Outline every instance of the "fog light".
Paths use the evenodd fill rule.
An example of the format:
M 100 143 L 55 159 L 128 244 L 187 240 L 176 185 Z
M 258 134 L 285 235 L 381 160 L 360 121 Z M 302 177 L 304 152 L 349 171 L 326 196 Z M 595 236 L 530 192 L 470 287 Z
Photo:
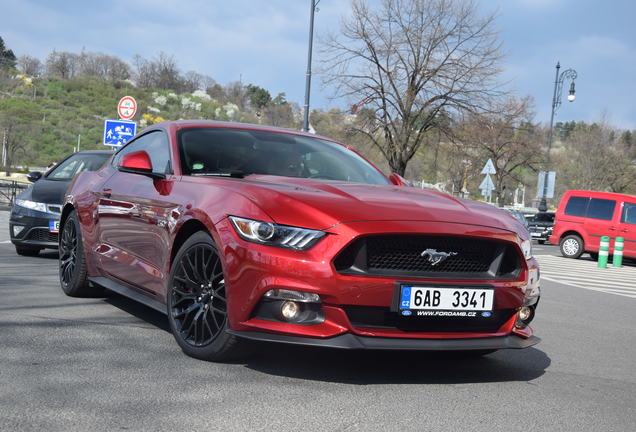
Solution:
M 530 307 L 523 307 L 519 310 L 518 315 L 519 313 L 519 319 L 523 321 L 527 321 L 531 316 L 532 312 Z
M 285 301 L 281 307 L 281 314 L 283 318 L 289 321 L 295 320 L 299 316 L 300 312 L 300 308 L 299 304 L 293 301 Z
M 523 328 L 527 326 L 533 318 L 534 312 L 532 307 L 528 306 L 523 306 L 525 307 L 520 308 L 517 314 L 517 317 L 515 325 L 518 327 Z
M 16 237 L 23 231 L 24 227 L 24 226 L 17 225 L 13 225 L 13 233 L 14 237 Z

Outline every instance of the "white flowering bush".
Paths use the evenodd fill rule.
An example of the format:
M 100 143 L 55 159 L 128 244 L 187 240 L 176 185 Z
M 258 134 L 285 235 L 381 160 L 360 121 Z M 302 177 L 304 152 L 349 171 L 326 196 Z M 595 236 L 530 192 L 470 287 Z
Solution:
M 150 106 L 148 106 L 147 109 L 148 111 L 156 114 L 160 112 L 161 110 L 158 108 Z
M 181 104 L 184 109 L 188 109 L 198 111 L 202 110 L 201 109 L 201 103 L 196 102 L 191 99 L 187 97 L 182 97 L 181 102 Z
M 210 101 L 213 99 L 203 90 L 198 89 L 200 90 L 195 90 L 192 94 L 192 96 L 206 101 Z
M 230 103 L 227 104 L 223 106 L 223 108 L 227 117 L 233 120 L 237 117 L 239 113 L 239 109 L 237 105 Z
M 167 102 L 167 100 L 166 96 L 161 95 L 157 95 L 159 96 L 154 97 L 154 102 L 161 106 L 165 106 Z

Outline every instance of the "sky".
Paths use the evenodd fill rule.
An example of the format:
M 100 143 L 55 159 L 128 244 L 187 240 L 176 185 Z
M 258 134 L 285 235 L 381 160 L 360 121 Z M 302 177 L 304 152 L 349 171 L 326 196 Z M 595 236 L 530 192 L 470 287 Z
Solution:
M 222 84 L 240 80 L 266 88 L 274 95 L 285 91 L 288 100 L 303 104 L 306 74 L 310 0 L 63 0 L 0 0 L 0 35 L 17 56 L 28 54 L 43 61 L 52 50 L 103 52 L 130 61 L 136 53 L 150 59 L 162 51 L 174 55 L 183 73 L 190 70 L 209 75 Z M 621 128 L 636 129 L 636 34 L 636 0 L 482 0 L 477 3 L 482 14 L 497 13 L 496 23 L 506 55 L 502 63 L 502 79 L 520 96 L 531 95 L 535 102 L 536 121 L 548 124 L 549 120 L 556 62 L 560 61 L 563 70 L 573 68 L 577 73 L 577 99 L 574 103 L 562 102 L 555 121 L 604 121 Z M 330 32 L 337 32 L 342 19 L 350 14 L 349 0 L 320 0 L 315 18 L 315 44 L 313 68 L 318 70 L 320 62 L 319 40 Z M 333 99 L 333 90 L 322 85 L 320 74 L 313 74 L 310 108 L 346 107 L 347 103 L 358 102 Z

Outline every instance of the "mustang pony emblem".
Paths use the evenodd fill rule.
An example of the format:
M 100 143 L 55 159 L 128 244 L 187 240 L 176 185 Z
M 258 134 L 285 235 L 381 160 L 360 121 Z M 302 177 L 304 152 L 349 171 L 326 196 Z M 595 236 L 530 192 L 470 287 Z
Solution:
M 439 252 L 435 249 L 425 249 L 421 254 L 422 257 L 427 257 L 428 262 L 433 266 L 434 266 L 444 261 L 449 257 L 457 255 L 457 252 Z

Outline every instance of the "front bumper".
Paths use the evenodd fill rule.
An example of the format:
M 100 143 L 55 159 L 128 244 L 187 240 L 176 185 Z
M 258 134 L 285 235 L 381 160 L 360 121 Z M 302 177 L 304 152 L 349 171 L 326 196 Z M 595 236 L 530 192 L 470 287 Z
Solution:
M 229 333 L 238 337 L 256 341 L 281 343 L 297 345 L 344 349 L 400 350 L 437 351 L 454 351 L 516 349 L 528 348 L 540 342 L 540 338 L 533 336 L 526 338 L 515 335 L 481 338 L 451 339 L 403 339 L 376 337 L 366 337 L 347 333 L 324 339 L 292 336 L 259 332 L 238 331 L 228 330 Z
M 535 259 L 528 260 L 516 278 L 502 280 L 458 280 L 423 278 L 402 278 L 379 276 L 343 274 L 335 270 L 332 260 L 346 245 L 361 235 L 387 233 L 443 233 L 516 241 L 516 235 L 502 230 L 436 222 L 362 222 L 341 224 L 329 230 L 329 234 L 309 251 L 299 252 L 245 242 L 238 237 L 229 223 L 225 220 L 217 224 L 217 244 L 222 245 L 225 278 L 228 289 L 228 321 L 230 332 L 240 337 L 308 345 L 329 346 L 354 349 L 409 349 L 444 350 L 525 348 L 538 342 L 530 327 L 516 328 L 515 321 L 517 310 L 524 305 L 535 305 L 540 295 L 538 264 Z M 403 321 L 394 323 L 397 313 L 389 310 L 394 299 L 396 280 L 410 281 L 414 283 L 457 286 L 474 284 L 489 285 L 496 291 L 493 315 L 462 327 L 461 323 L 440 320 L 430 324 L 422 322 L 405 326 Z M 295 324 L 263 318 L 255 314 L 265 293 L 273 289 L 293 290 L 319 294 L 325 318 L 321 323 Z M 363 315 L 353 313 L 352 308 L 362 308 Z M 380 323 L 383 315 L 387 319 Z
M 49 222 L 59 220 L 61 214 L 55 213 L 46 213 L 24 208 L 18 206 L 14 206 L 11 211 L 9 223 L 9 229 L 11 242 L 18 246 L 57 249 L 58 245 L 59 234 L 55 232 L 51 232 L 49 226 Z M 16 236 L 14 226 L 22 227 L 22 229 Z

